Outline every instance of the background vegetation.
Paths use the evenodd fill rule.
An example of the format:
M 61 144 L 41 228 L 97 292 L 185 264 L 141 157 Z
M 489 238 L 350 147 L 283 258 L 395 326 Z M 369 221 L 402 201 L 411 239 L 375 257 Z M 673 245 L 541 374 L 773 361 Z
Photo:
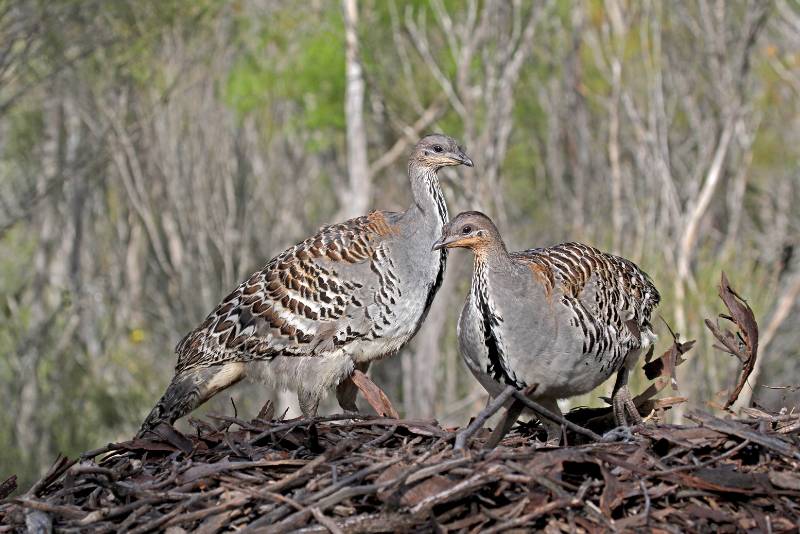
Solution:
M 494 217 L 512 249 L 578 239 L 630 257 L 653 276 L 664 297 L 660 312 L 683 336 L 700 340 L 689 362 L 681 367 L 680 392 L 701 407 L 732 382 L 736 363 L 713 349 L 701 321 L 720 311 L 715 292 L 721 269 L 754 307 L 762 328 L 760 364 L 743 398 L 775 407 L 797 403 L 794 391 L 763 388 L 800 383 L 798 295 L 800 291 L 800 163 L 800 4 L 795 0 L 756 1 L 486 0 L 291 2 L 268 0 L 0 0 L 0 402 L 0 477 L 16 472 L 23 488 L 60 452 L 71 454 L 131 435 L 172 376 L 174 346 L 234 285 L 274 255 L 324 224 L 371 208 L 402 209 L 410 202 L 404 163 L 411 144 L 424 132 L 442 131 L 462 139 L 476 167 L 446 174 L 445 186 L 451 213 L 478 208 Z M 463 367 L 456 352 L 454 322 L 468 285 L 471 257 L 457 252 L 425 328 L 401 354 L 374 367 L 373 376 L 405 414 L 461 424 L 482 405 L 485 396 Z M 294 402 L 292 396 L 243 385 L 211 402 L 209 409 L 229 412 L 232 395 L 240 412 L 253 413 L 271 395 L 284 407 Z M 571 403 L 595 403 L 606 388 Z M 664 349 L 670 337 L 660 324 Z

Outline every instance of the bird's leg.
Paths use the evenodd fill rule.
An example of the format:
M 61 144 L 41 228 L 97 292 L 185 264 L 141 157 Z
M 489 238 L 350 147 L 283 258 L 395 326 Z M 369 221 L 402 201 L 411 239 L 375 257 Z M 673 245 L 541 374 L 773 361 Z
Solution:
M 539 418 L 547 433 L 547 441 L 545 442 L 545 446 L 552 447 L 558 446 L 560 442 L 562 433 L 561 424 L 539 415 Z M 562 415 L 556 399 L 540 399 L 539 404 L 551 412 L 557 415 Z
M 336 388 L 336 397 L 341 408 L 346 412 L 358 412 L 356 400 L 358 389 L 353 381 L 350 377 L 346 377 Z M 365 374 L 367 373 L 370 363 L 371 362 L 362 362 L 355 364 L 355 369 L 360 371 Z
M 612 405 L 616 426 L 628 426 L 628 421 L 626 416 L 626 412 L 630 417 L 634 425 L 642 424 L 643 420 L 634 403 L 629 389 L 627 383 L 629 372 L 628 365 L 624 365 L 618 372 L 612 396 Z
M 233 385 L 245 376 L 245 365 L 239 361 L 225 364 L 196 368 L 181 372 L 174 377 L 161 398 L 145 420 L 136 436 L 141 437 L 154 428 L 161 422 L 171 424 L 201 405 L 217 393 Z
M 310 419 L 316 417 L 318 408 L 321 398 L 319 392 L 314 392 L 300 388 L 298 391 L 298 399 L 300 408 L 302 413 L 305 418 Z

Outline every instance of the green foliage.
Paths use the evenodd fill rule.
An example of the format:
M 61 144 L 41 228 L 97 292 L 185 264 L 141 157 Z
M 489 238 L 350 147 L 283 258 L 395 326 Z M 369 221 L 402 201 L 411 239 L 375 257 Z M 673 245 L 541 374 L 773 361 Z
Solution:
M 277 128 L 331 132 L 341 131 L 345 128 L 343 102 L 345 87 L 343 25 L 342 16 L 337 5 L 328 2 L 312 17 L 302 10 L 283 8 L 264 19 L 241 21 L 256 37 L 242 37 L 241 50 L 232 67 L 225 84 L 225 99 L 241 116 L 262 110 L 269 117 L 269 107 L 277 101 L 294 103 L 300 113 L 288 124 L 273 124 Z M 309 19 L 319 17 L 312 26 Z M 318 137 L 315 142 L 324 144 Z
M 25 108 L 20 106 L 20 108 L 12 110 L 7 117 L 9 129 L 8 142 L 5 148 L 7 161 L 30 162 L 35 156 L 35 150 L 38 140 L 42 137 L 43 119 L 41 109 L 35 107 Z

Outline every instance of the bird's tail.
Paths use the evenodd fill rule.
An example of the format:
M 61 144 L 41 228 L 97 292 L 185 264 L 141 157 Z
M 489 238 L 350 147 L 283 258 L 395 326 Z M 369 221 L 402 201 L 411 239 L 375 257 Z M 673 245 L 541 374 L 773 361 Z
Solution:
M 226 364 L 193 369 L 181 372 L 175 375 L 161 398 L 147 416 L 136 436 L 138 438 L 142 437 L 163 421 L 170 425 L 202 404 L 218 392 L 241 380 L 244 376 L 244 366 L 239 363 Z

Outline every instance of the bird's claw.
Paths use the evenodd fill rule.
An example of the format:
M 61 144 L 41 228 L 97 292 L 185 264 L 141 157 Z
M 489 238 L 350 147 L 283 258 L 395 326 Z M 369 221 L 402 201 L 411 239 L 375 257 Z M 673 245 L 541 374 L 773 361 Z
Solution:
M 622 425 L 608 431 L 602 435 L 601 440 L 603 442 L 630 442 L 636 439 L 635 435 L 639 428 L 639 425 L 632 426 Z
M 627 385 L 623 385 L 613 394 L 612 401 L 612 406 L 615 422 L 619 426 L 628 426 L 629 417 L 633 425 L 639 425 L 643 424 L 643 420 L 633 400 L 629 389 Z

